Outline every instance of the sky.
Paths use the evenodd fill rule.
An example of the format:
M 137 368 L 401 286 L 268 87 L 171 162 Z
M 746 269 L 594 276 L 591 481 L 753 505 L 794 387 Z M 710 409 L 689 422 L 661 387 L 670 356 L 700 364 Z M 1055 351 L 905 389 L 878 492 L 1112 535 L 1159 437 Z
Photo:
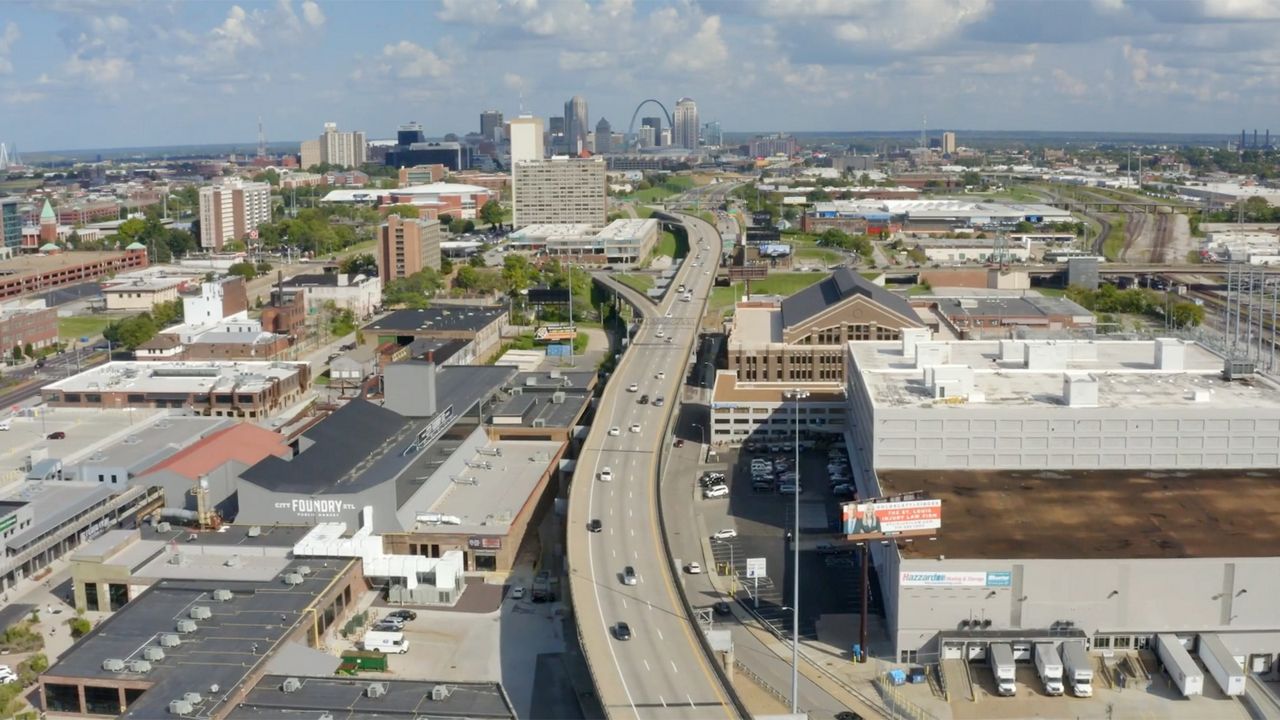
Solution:
M 671 110 L 682 95 L 697 100 L 702 121 L 719 120 L 726 131 L 836 131 L 930 129 L 1182 132 L 1236 132 L 1280 123 L 1280 0 L 772 0 L 437 0 L 426 2 L 287 0 L 260 3 L 85 0 L 4 1 L 0 6 L 0 141 L 27 151 L 256 141 L 259 115 L 269 142 L 315 137 L 326 121 L 388 139 L 402 121 L 419 120 L 430 136 L 477 130 L 481 109 L 557 116 L 574 93 L 587 98 L 592 127 L 603 114 L 616 130 L 625 130 L 639 101 L 655 97 Z

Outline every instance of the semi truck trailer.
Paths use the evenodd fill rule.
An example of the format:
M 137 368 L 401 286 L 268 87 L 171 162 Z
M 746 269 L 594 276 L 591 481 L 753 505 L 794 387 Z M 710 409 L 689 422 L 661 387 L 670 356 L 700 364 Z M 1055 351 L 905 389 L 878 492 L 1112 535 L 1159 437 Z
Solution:
M 1156 636 L 1157 646 L 1157 654 L 1168 674 L 1185 698 L 1203 694 L 1204 675 L 1176 635 L 1165 633 Z
M 1246 686 L 1246 676 L 1241 666 L 1229 651 L 1218 635 L 1212 634 L 1201 634 L 1199 638 L 1198 657 L 1227 696 L 1244 695 Z
M 1063 676 L 1063 666 L 1062 661 L 1055 647 L 1050 643 L 1037 643 L 1034 647 L 1034 659 L 1037 672 L 1047 694 L 1053 696 L 1062 695 L 1064 691 Z
M 1016 672 L 1015 662 L 1011 647 L 1006 644 L 997 643 L 989 646 L 987 653 L 987 657 L 994 676 L 997 693 L 1002 696 L 1011 696 L 1016 694 L 1015 676 Z
M 1063 643 L 1061 649 L 1066 683 L 1070 685 L 1073 695 L 1084 698 L 1091 697 L 1093 693 L 1092 689 L 1093 665 L 1082 641 L 1068 641 Z

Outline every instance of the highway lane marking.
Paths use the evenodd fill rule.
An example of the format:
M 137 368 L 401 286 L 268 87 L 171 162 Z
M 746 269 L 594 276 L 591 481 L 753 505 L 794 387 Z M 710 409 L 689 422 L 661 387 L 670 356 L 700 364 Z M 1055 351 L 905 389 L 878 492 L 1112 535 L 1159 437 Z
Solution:
M 659 696 L 660 701 L 665 709 L 666 708 L 669 707 L 668 706 L 664 698 L 660 695 Z
M 635 536 L 635 532 L 633 527 L 631 530 L 630 528 L 630 533 L 631 537 L 633 537 Z
M 647 659 L 642 659 L 642 661 L 646 669 L 646 672 L 650 671 L 650 667 L 647 661 Z
M 660 640 L 664 639 L 662 635 L 661 631 L 655 628 L 656 631 Z M 674 667 L 674 662 L 673 664 L 673 669 Z
M 676 674 L 680 674 L 677 667 L 673 660 L 672 659 L 671 664 L 673 670 Z
M 686 697 L 689 702 L 690 707 L 696 707 L 696 706 L 693 700 L 689 694 L 686 694 Z
M 627 609 L 627 603 L 625 599 L 625 598 L 621 600 L 624 609 Z

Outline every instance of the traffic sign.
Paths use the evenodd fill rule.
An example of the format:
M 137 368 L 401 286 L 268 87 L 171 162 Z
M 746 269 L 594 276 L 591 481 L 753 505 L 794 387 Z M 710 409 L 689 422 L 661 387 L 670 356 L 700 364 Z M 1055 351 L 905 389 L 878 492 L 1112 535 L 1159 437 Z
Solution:
M 767 577 L 766 566 L 766 558 L 762 557 L 756 558 L 746 558 L 746 578 L 751 579 L 756 578 Z

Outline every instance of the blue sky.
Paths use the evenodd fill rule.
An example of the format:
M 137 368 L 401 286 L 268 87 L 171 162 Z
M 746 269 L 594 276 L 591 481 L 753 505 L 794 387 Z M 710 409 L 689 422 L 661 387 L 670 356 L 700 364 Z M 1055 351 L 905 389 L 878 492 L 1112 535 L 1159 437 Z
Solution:
M 592 125 L 603 115 L 623 130 L 639 100 L 656 96 L 670 107 L 685 94 L 697 100 L 703 120 L 720 119 L 726 130 L 868 130 L 914 128 L 927 116 L 930 128 L 1231 132 L 1280 122 L 1280 0 L 1010 0 L 737 0 L 437 0 L 433 2 L 118 2 L 111 0 L 48 0 L 28 3 L 4 2 L 0 14 L 0 141 L 27 150 L 254 141 L 259 114 L 271 141 L 315 136 L 325 120 L 387 138 L 401 121 L 419 120 L 432 135 L 476 129 L 480 110 L 492 106 L 514 116 L 521 107 L 542 117 L 561 113 L 565 99 L 578 92 L 588 99 Z

